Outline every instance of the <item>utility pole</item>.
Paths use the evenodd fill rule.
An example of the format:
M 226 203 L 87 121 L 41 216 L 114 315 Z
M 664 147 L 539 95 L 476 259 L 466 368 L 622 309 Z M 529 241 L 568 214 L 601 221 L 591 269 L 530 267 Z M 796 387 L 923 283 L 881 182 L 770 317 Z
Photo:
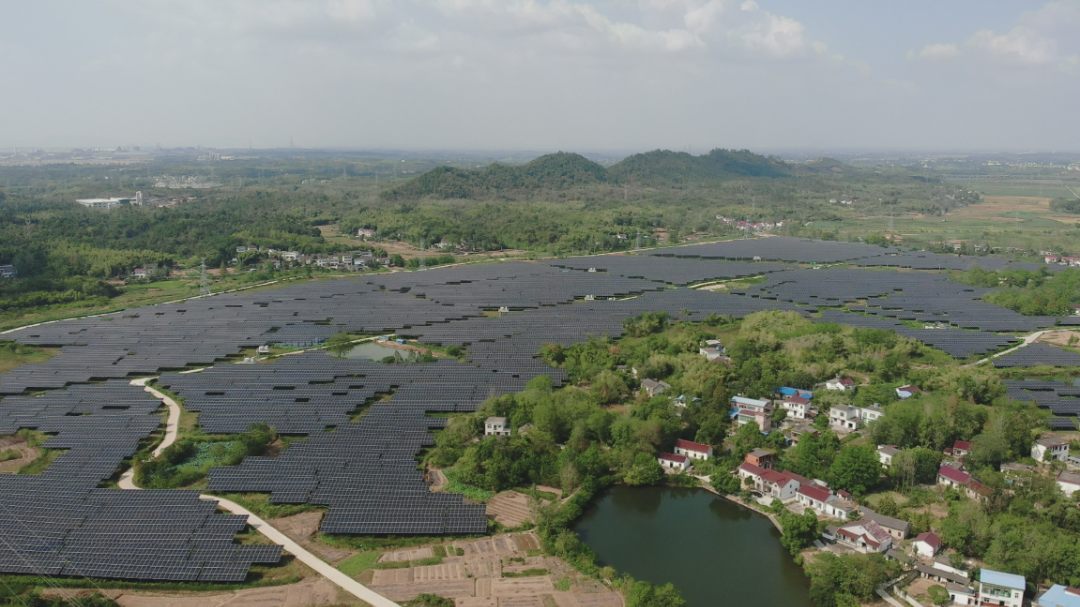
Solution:
M 205 258 L 203 258 L 201 264 L 200 287 L 200 296 L 205 296 L 210 294 L 210 287 L 207 276 Z
M 424 252 L 426 244 L 426 239 L 422 239 L 421 244 L 420 250 L 419 269 L 422 270 L 426 270 L 426 261 L 424 256 Z

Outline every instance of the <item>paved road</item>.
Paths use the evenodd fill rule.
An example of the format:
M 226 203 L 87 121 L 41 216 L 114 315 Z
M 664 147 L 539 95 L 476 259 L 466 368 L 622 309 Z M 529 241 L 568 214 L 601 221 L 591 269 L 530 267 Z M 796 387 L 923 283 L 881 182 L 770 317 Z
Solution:
M 1055 330 L 1041 330 L 1024 337 L 1023 342 L 1019 345 L 1006 350 L 968 365 L 970 367 L 976 366 L 982 364 L 991 360 L 1016 351 L 1033 343 L 1044 334 Z
M 222 508 L 233 514 L 246 516 L 249 525 L 275 543 L 281 545 L 299 560 L 347 592 L 375 607 L 398 607 L 398 604 L 366 587 L 310 552 L 262 519 L 236 503 L 216 496 L 200 495 L 200 499 L 215 502 Z M 180 414 L 180 407 L 175 401 L 164 394 L 146 385 L 151 378 L 144 378 L 132 381 L 132 385 L 142 385 L 146 391 L 163 401 L 169 409 L 169 414 L 165 438 L 162 443 L 153 453 L 157 458 L 163 450 L 176 441 Z M 122 475 L 118 482 L 120 488 L 126 490 L 140 490 L 133 482 L 134 471 L 132 467 Z

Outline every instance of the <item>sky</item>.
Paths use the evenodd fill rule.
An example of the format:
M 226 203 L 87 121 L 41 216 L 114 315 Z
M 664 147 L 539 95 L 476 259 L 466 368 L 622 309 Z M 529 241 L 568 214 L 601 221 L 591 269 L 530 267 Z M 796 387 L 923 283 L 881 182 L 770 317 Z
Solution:
M 888 3 L 859 0 L 232 0 L 38 0 L 0 4 L 0 147 L 204 146 L 221 148 L 340 147 L 357 149 L 590 151 L 668 149 L 704 152 L 713 148 L 1080 152 L 1080 0 L 1029 2 L 1021 0 L 910 0 Z

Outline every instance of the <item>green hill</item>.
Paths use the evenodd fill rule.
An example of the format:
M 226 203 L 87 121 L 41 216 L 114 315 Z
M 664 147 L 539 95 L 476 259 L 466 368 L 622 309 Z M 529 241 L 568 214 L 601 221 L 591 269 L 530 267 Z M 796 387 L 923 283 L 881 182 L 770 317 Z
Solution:
M 507 197 L 544 190 L 564 190 L 579 186 L 606 182 L 609 178 L 604 167 L 577 154 L 560 152 L 540 157 L 524 165 L 514 166 L 495 164 L 479 170 L 465 170 L 447 167 L 436 168 L 405 183 L 382 193 L 383 199 L 413 199 L 428 196 L 446 199 L 465 199 Z
M 405 200 L 429 197 L 444 199 L 474 199 L 511 198 L 533 195 L 541 191 L 565 191 L 576 187 L 603 184 L 617 185 L 627 183 L 656 187 L 707 185 L 739 177 L 780 178 L 794 175 L 792 167 L 780 160 L 763 156 L 744 150 L 740 151 L 716 149 L 703 156 L 694 156 L 688 153 L 659 150 L 633 155 L 607 169 L 577 154 L 561 152 L 542 156 L 524 165 L 512 166 L 497 164 L 478 170 L 465 170 L 446 167 L 436 168 L 405 183 L 380 193 L 382 198 L 388 200 Z
M 607 173 L 618 182 L 631 181 L 638 184 L 654 186 L 705 184 L 741 177 L 781 178 L 793 174 L 791 167 L 780 160 L 763 156 L 744 150 L 740 151 L 717 149 L 699 157 L 687 153 L 660 150 L 634 155 L 609 168 Z

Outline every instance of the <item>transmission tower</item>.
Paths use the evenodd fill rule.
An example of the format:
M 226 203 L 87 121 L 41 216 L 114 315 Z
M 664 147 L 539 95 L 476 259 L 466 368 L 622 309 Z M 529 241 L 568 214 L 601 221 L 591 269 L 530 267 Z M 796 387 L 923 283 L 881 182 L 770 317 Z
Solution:
M 210 294 L 210 287 L 207 276 L 207 269 L 204 257 L 201 264 L 200 287 L 200 296 L 205 296 Z

